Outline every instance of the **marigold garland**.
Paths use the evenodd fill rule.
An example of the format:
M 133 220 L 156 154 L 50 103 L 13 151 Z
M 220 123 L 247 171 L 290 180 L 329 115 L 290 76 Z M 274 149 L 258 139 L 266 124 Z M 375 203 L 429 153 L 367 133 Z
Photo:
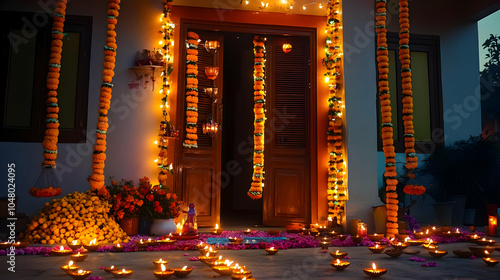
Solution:
M 258 199 L 262 198 L 264 174 L 264 133 L 266 116 L 265 118 L 265 84 L 264 80 L 265 62 L 265 39 L 257 34 L 253 39 L 254 49 L 254 142 L 253 165 L 253 171 L 251 187 L 247 193 L 250 198 L 254 199 Z
M 341 31 L 342 21 L 341 12 L 342 6 L 340 0 L 330 0 L 328 3 L 328 12 L 326 28 L 327 34 L 326 38 L 325 57 L 323 61 L 327 71 L 324 75 L 328 84 L 329 94 L 327 102 L 329 108 L 328 112 L 329 122 L 327 133 L 328 150 L 329 154 L 328 169 L 328 186 L 327 190 L 328 210 L 328 219 L 333 221 L 337 224 L 342 224 L 345 211 L 345 203 L 348 199 L 347 186 L 345 182 L 345 163 L 343 153 L 344 147 L 342 133 L 343 120 L 342 115 L 343 104 L 342 69 L 342 62 L 341 58 L 342 54 Z
M 172 61 L 172 53 L 170 48 L 173 42 L 173 25 L 170 17 L 173 0 L 164 0 L 163 5 L 163 13 L 161 18 L 162 22 L 162 31 L 159 31 L 163 34 L 162 46 L 163 58 L 165 62 L 165 69 L 162 74 L 163 80 L 162 85 L 162 89 L 160 89 L 162 109 L 162 119 L 160 125 L 158 146 L 160 150 L 158 156 L 157 164 L 159 168 L 158 178 L 160 185 L 166 185 L 167 176 L 168 172 L 172 172 L 172 168 L 167 159 L 168 142 L 169 114 L 168 98 L 170 93 L 170 87 L 171 81 L 170 76 L 173 68 Z
M 376 18 L 375 30 L 377 34 L 377 51 L 378 73 L 378 82 L 379 94 L 382 116 L 382 130 L 383 148 L 385 159 L 385 168 L 384 177 L 386 182 L 387 232 L 387 237 L 394 237 L 395 234 L 398 234 L 397 213 L 398 209 L 398 202 L 396 188 L 398 182 L 396 178 L 397 174 L 396 167 L 394 142 L 393 141 L 393 133 L 391 113 L 390 98 L 389 84 L 388 80 L 389 66 L 388 48 L 386 34 L 387 34 L 386 23 L 386 0 L 376 0 Z
M 42 168 L 56 168 L 56 160 L 58 151 L 57 147 L 59 131 L 59 125 L 58 115 L 59 111 L 57 93 L 59 82 L 61 63 L 61 57 L 63 42 L 62 40 L 64 36 L 63 29 L 65 20 L 67 0 L 58 0 L 53 18 L 53 22 L 51 30 L 51 50 L 49 62 L 49 71 L 47 75 L 46 86 L 48 90 L 46 104 L 46 114 L 45 123 L 46 127 L 44 137 L 42 144 L 44 150 L 43 154 L 44 160 L 42 164 Z M 57 186 L 50 186 L 47 188 L 32 187 L 29 192 L 32 196 L 39 197 L 51 197 L 60 195 L 63 191 Z
M 183 146 L 190 148 L 198 148 L 197 142 L 198 136 L 197 137 L 198 106 L 198 81 L 197 77 L 198 73 L 198 65 L 197 67 L 198 53 L 197 49 L 199 41 L 199 35 L 194 32 L 188 32 L 187 37 L 188 43 L 187 41 L 186 70 L 186 135 Z
M 104 66 L 102 78 L 103 82 L 100 89 L 100 100 L 98 112 L 99 114 L 96 131 L 96 140 L 92 157 L 92 174 L 89 179 L 89 183 L 92 190 L 97 190 L 98 194 L 108 198 L 109 194 L 104 183 L 104 170 L 106 155 L 106 134 L 109 126 L 107 114 L 110 107 L 112 94 L 112 77 L 114 76 L 114 72 L 116 52 L 116 36 L 115 27 L 120 8 L 120 0 L 109 0 L 107 16 L 107 35 L 106 44 L 104 47 L 104 59 L 103 66 Z
M 422 195 L 426 190 L 427 189 L 423 186 L 415 185 L 406 185 L 403 190 L 406 194 L 413 195 Z

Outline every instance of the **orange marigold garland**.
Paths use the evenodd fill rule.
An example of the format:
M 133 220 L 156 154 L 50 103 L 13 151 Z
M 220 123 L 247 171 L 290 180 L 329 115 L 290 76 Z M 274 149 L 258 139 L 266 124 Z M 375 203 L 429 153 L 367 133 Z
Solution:
M 106 44 L 104 47 L 104 66 L 102 78 L 103 82 L 100 89 L 100 100 L 98 112 L 99 113 L 96 132 L 96 140 L 92 157 L 92 174 L 88 180 L 92 190 L 97 190 L 99 194 L 105 197 L 110 196 L 104 184 L 104 170 L 106 155 L 106 134 L 109 126 L 107 114 L 111 104 L 112 90 L 113 84 L 111 83 L 114 72 L 116 52 L 116 36 L 115 27 L 119 13 L 120 5 L 120 0 L 109 0 L 107 16 L 107 35 Z
M 165 69 L 162 74 L 163 80 L 162 85 L 162 89 L 160 89 L 160 93 L 162 96 L 161 102 L 162 114 L 162 119 L 160 125 L 158 146 L 160 149 L 157 164 L 159 168 L 159 173 L 158 178 L 160 185 L 166 185 L 167 176 L 168 172 L 173 172 L 171 164 L 169 164 L 167 159 L 168 145 L 168 130 L 170 126 L 169 119 L 169 115 L 168 97 L 170 93 L 170 87 L 171 81 L 170 76 L 173 70 L 172 59 L 172 54 L 170 48 L 173 42 L 173 25 L 170 16 L 173 0 L 164 0 L 163 5 L 163 13 L 161 18 L 162 24 L 162 30 L 163 40 L 161 41 L 163 57 L 165 64 Z
M 422 195 L 426 190 L 426 188 L 422 186 L 416 185 L 406 185 L 403 190 L 406 194 L 413 195 Z
M 397 214 L 399 200 L 398 202 L 396 188 L 398 182 L 396 178 L 397 176 L 395 156 L 395 150 L 393 142 L 393 133 L 391 113 L 390 98 L 389 84 L 388 80 L 389 66 L 388 48 L 386 34 L 387 34 L 386 23 L 386 0 L 376 0 L 376 21 L 375 28 L 377 35 L 377 51 L 378 73 L 378 84 L 382 118 L 382 132 L 383 148 L 385 159 L 385 169 L 384 176 L 386 184 L 387 230 L 387 236 L 392 237 L 398 233 Z
M 340 0 L 330 0 L 328 3 L 328 13 L 326 29 L 327 32 L 324 63 L 327 71 L 324 75 L 329 87 L 329 96 L 327 101 L 329 108 L 328 112 L 329 122 L 327 134 L 328 150 L 329 154 L 328 169 L 328 187 L 327 191 L 328 209 L 328 220 L 332 221 L 336 224 L 342 224 L 345 210 L 345 202 L 348 198 L 347 187 L 345 181 L 345 163 L 343 153 L 344 147 L 342 133 L 343 117 L 342 119 L 343 101 L 343 91 L 341 69 L 342 69 L 341 30 L 342 23 L 341 10 L 342 6 Z
M 188 43 L 187 41 L 186 74 L 186 135 L 183 146 L 190 148 L 198 148 L 197 141 L 198 138 L 197 133 L 198 109 L 198 78 L 197 80 L 198 68 L 197 64 L 198 56 L 198 51 L 199 35 L 194 32 L 188 32 L 187 37 Z
M 410 178 L 414 178 L 413 170 L 417 168 L 418 164 L 418 160 L 415 149 L 415 140 L 413 122 L 413 108 L 412 85 L 412 75 L 410 65 L 410 57 L 409 40 L 410 36 L 409 31 L 409 15 L 408 0 L 400 0 L 399 3 L 400 10 L 399 19 L 400 24 L 399 43 L 399 58 L 401 62 L 402 68 L 401 72 L 402 82 L 403 108 L 404 134 L 406 161 L 406 167 L 408 171 L 408 175 Z
M 67 0 L 58 0 L 53 18 L 53 22 L 51 30 L 51 50 L 49 62 L 49 70 L 47 77 L 46 86 L 48 90 L 46 104 L 46 116 L 45 120 L 46 126 L 44 137 L 42 144 L 44 150 L 43 154 L 44 158 L 42 165 L 43 170 L 41 175 L 35 184 L 37 187 L 30 188 L 29 192 L 32 196 L 39 197 L 50 197 L 62 194 L 62 190 L 58 186 L 58 181 L 56 177 L 51 174 L 44 174 L 44 172 L 49 171 L 56 168 L 56 160 L 58 151 L 57 147 L 59 132 L 59 125 L 58 115 L 59 111 L 57 93 L 59 82 L 61 63 L 61 57 L 63 42 L 62 40 L 64 36 L 63 29 L 65 20 Z M 52 176 L 51 180 L 45 183 L 52 184 L 52 186 L 40 187 L 44 184 L 44 176 Z
M 253 39 L 254 49 L 254 142 L 253 165 L 253 171 L 251 187 L 247 193 L 250 198 L 255 199 L 260 199 L 262 195 L 264 183 L 264 133 L 266 116 L 265 118 L 265 77 L 264 73 L 265 67 L 265 39 L 257 34 Z

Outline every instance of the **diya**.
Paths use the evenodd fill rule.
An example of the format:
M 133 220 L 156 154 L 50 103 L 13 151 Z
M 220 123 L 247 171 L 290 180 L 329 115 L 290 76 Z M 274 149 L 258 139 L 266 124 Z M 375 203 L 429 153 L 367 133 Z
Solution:
M 336 259 L 331 261 L 331 265 L 337 270 L 341 271 L 347 268 L 350 264 L 350 262 L 344 261 L 338 260 L 340 259 Z
M 266 248 L 265 250 L 269 255 L 273 255 L 277 254 L 278 250 L 278 249 L 274 247 L 269 247 L 271 248 Z
M 161 270 L 153 272 L 156 278 L 161 279 L 166 279 L 174 275 L 174 271 L 172 270 L 167 270 L 165 266 L 166 265 L 161 264 L 160 268 Z
M 457 257 L 464 258 L 469 258 L 474 254 L 470 251 L 464 250 L 456 250 L 452 251 Z
M 368 247 L 371 252 L 377 254 L 383 253 L 381 252 L 384 251 L 386 247 L 385 245 L 381 245 L 377 244 L 374 246 Z
M 183 268 L 173 268 L 172 270 L 174 271 L 174 275 L 179 278 L 183 278 L 187 276 L 192 272 L 193 268 L 191 267 L 184 266 Z
M 56 247 L 51 250 L 51 254 L 53 255 L 60 256 L 64 256 L 69 255 L 74 251 L 69 248 L 65 248 L 64 246 L 59 246 L 61 247 Z
M 342 259 L 349 254 L 346 252 L 339 252 L 338 250 L 335 252 L 331 252 L 330 255 L 335 259 Z
M 75 250 L 81 248 L 82 245 L 76 240 L 74 240 L 70 243 L 72 244 L 67 244 L 67 246 L 71 248 L 73 250 Z
M 374 262 L 372 265 L 372 268 L 366 268 L 362 270 L 369 276 L 373 278 L 376 278 L 381 276 L 387 273 L 387 269 L 383 268 L 377 268 Z
M 232 279 L 235 280 L 240 280 L 246 277 L 248 278 L 252 276 L 251 273 L 251 271 L 246 270 L 242 268 L 233 270 L 231 276 Z
M 444 250 L 437 250 L 437 249 L 433 251 L 431 250 L 429 250 L 428 253 L 435 258 L 440 258 L 448 254 L 448 251 Z
M 123 250 L 123 246 L 119 245 L 121 244 L 116 244 L 114 245 L 113 246 L 113 250 L 116 252 L 122 252 Z
M 80 262 L 84 260 L 88 257 L 88 254 L 82 254 L 79 252 L 76 254 L 71 255 L 71 260 L 75 262 Z
M 488 266 L 494 266 L 498 264 L 499 262 L 499 260 L 493 259 L 489 257 L 484 257 L 483 260 L 486 264 Z
M 69 275 L 74 279 L 78 280 L 82 280 L 87 278 L 92 272 L 93 271 L 81 270 L 81 269 L 77 271 L 69 271 L 68 274 Z
M 96 239 L 94 239 L 90 241 L 89 244 L 84 244 L 83 247 L 90 252 L 94 252 L 95 251 L 99 248 L 99 244 L 96 243 Z
M 395 249 L 387 249 L 389 250 L 385 250 L 384 253 L 389 256 L 393 258 L 396 258 L 400 256 L 403 252 L 403 250 Z
M 397 250 L 402 250 L 406 249 L 409 245 L 409 244 L 401 242 L 397 242 L 399 243 L 395 243 L 391 244 L 392 247 Z
M 75 265 L 73 261 L 71 261 L 66 265 L 61 266 L 61 269 L 67 273 L 69 273 L 69 272 L 77 270 L 80 267 L 77 265 Z
M 21 242 L 19 241 L 14 243 L 11 245 L 15 248 L 20 249 L 26 248 L 29 244 L 29 242 Z
M 383 234 L 379 234 L 375 233 L 376 234 L 368 235 L 368 237 L 371 241 L 376 242 L 382 240 L 382 239 L 384 236 Z
M 111 271 L 112 275 L 116 278 L 125 278 L 131 276 L 133 274 L 133 270 L 127 270 L 124 268 L 121 270 L 115 270 Z
M 176 239 L 172 239 L 168 237 L 164 239 L 160 239 L 156 240 L 157 244 L 164 245 L 170 245 L 176 243 L 177 241 Z
M 118 269 L 118 267 L 116 267 L 113 265 L 110 267 L 104 267 L 105 272 L 110 273 L 113 271 L 119 270 Z
M 162 264 L 163 265 L 166 266 L 168 265 L 168 261 L 167 260 L 163 260 L 161 257 L 160 259 L 153 261 L 153 263 L 157 269 L 161 269 Z

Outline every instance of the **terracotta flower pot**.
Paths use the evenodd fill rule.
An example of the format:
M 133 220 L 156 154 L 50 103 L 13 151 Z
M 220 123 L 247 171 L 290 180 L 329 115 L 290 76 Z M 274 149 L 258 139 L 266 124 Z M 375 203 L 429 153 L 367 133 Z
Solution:
M 119 222 L 120 227 L 123 229 L 126 234 L 130 236 L 133 235 L 137 235 L 138 231 L 139 223 L 139 217 L 133 217 L 131 218 L 124 218 L 121 220 Z

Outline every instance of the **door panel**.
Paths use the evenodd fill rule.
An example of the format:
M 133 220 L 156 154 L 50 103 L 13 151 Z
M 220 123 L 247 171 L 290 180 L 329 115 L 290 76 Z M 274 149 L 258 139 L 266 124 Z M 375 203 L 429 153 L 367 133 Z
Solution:
M 185 98 L 185 85 L 186 51 L 183 47 L 181 51 L 182 60 L 180 64 L 178 106 L 177 120 L 182 130 L 177 149 L 176 159 L 178 164 L 178 170 L 176 174 L 176 192 L 180 194 L 181 200 L 187 203 L 194 203 L 197 213 L 198 227 L 213 226 L 220 221 L 220 188 L 221 136 L 220 132 L 212 136 L 203 133 L 202 124 L 207 122 L 208 117 L 211 113 L 215 121 L 220 123 L 222 111 L 218 109 L 223 96 L 222 86 L 223 76 L 222 71 L 223 47 L 222 36 L 214 32 L 193 29 L 189 24 L 184 24 L 182 30 L 182 38 L 186 38 L 188 30 L 196 32 L 200 37 L 200 42 L 198 46 L 198 116 L 197 126 L 198 148 L 194 149 L 181 146 L 185 136 L 186 107 Z M 204 47 L 205 40 L 217 40 L 222 44 L 216 54 L 210 54 Z M 210 80 L 206 76 L 204 70 L 206 66 L 220 66 L 219 76 L 214 80 Z M 210 87 L 218 87 L 217 101 L 204 93 L 204 89 Z
M 310 179 L 310 156 L 308 152 L 310 148 L 310 114 L 309 110 L 310 90 L 310 43 L 308 37 L 298 37 L 272 36 L 267 38 L 266 78 L 267 92 L 266 100 L 268 100 L 265 142 L 265 168 L 266 172 L 264 194 L 264 225 L 283 226 L 292 222 L 310 223 L 311 188 Z M 293 47 L 291 52 L 284 53 L 281 46 L 285 43 L 291 43 Z

